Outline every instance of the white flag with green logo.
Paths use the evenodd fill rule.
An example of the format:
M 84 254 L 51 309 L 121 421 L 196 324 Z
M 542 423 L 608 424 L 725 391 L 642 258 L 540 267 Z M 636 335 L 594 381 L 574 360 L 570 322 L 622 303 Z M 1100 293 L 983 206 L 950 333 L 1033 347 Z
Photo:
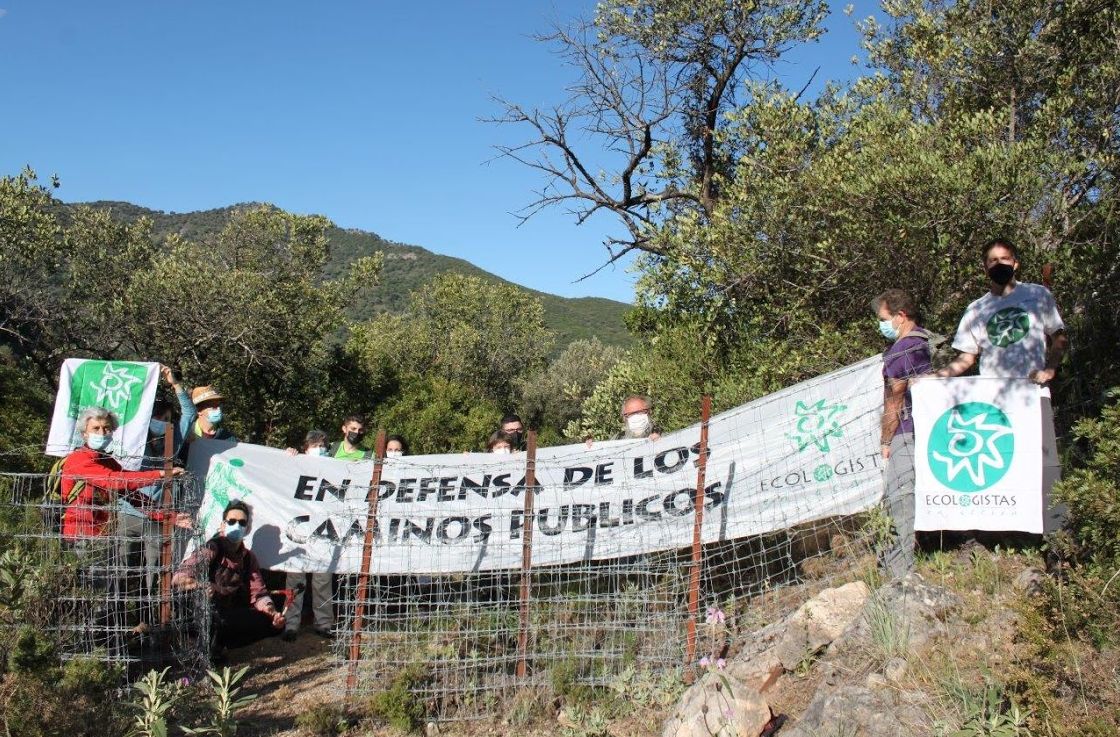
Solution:
M 951 379 L 922 379 L 912 389 L 915 429 L 915 530 L 1014 530 L 1038 533 L 1043 532 L 1043 457 L 1039 387 L 1026 379 L 971 377 Z
M 103 407 L 116 414 L 119 424 L 109 450 L 126 469 L 137 469 L 142 459 L 159 378 L 159 363 L 111 361 L 81 359 L 66 359 L 63 363 L 46 450 L 47 455 L 64 456 L 82 444 L 81 429 L 76 426 L 76 419 L 82 410 L 92 407 Z

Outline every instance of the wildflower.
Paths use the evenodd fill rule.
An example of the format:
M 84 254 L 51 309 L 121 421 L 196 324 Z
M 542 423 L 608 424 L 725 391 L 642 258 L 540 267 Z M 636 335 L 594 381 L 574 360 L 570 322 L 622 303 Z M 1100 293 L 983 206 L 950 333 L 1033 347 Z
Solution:
M 722 670 L 726 667 L 726 660 L 723 658 L 719 658 L 716 662 L 717 669 Z
M 721 609 L 715 606 L 709 606 L 707 610 L 706 620 L 709 625 L 724 624 L 726 620 L 726 615 Z
M 187 677 L 182 677 L 176 681 L 176 685 L 180 688 L 186 688 L 190 686 L 190 679 Z
M 710 658 L 707 656 L 703 656 L 699 662 L 700 666 L 705 668 L 710 666 L 711 662 Z
M 727 719 L 730 719 L 734 717 L 734 710 L 728 707 L 723 709 L 722 712 L 723 716 Z

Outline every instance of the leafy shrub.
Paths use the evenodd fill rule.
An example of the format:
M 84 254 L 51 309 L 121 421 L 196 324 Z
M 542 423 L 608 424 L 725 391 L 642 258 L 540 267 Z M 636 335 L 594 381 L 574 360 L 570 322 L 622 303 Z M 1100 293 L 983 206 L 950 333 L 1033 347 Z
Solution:
M 393 727 L 403 732 L 412 732 L 420 728 L 424 723 L 427 713 L 424 702 L 418 691 L 428 679 L 428 673 L 422 665 L 415 663 L 403 669 L 394 676 L 386 689 L 374 695 L 369 702 L 369 710 L 372 716 L 386 721 Z
M 307 711 L 299 715 L 296 720 L 296 726 L 313 737 L 335 737 L 343 733 L 349 728 L 343 709 L 337 704 L 316 704 Z

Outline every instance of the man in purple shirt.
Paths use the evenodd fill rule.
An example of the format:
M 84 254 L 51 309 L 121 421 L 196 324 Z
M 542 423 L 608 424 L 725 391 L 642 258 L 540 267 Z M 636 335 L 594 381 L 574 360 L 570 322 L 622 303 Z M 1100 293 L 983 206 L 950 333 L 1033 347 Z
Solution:
M 881 555 L 881 566 L 894 577 L 904 576 L 914 568 L 914 431 L 910 382 L 915 378 L 932 371 L 929 346 L 930 334 L 918 325 L 919 313 L 915 302 L 907 292 L 892 288 L 874 299 L 872 305 L 878 317 L 880 333 L 892 343 L 883 354 L 884 405 L 881 423 L 881 452 L 886 464 L 884 475 L 884 501 L 894 524 L 891 544 Z

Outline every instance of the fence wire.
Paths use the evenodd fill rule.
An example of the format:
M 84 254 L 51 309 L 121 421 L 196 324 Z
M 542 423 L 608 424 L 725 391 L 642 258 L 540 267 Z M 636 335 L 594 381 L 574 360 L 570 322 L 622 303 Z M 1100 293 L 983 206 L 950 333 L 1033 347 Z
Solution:
M 639 520 L 646 553 L 612 556 L 612 535 L 631 521 L 616 508 L 605 510 L 581 496 L 549 488 L 549 509 L 535 509 L 534 541 L 572 546 L 559 557 L 579 561 L 562 565 L 531 564 L 527 569 L 471 570 L 472 560 L 458 562 L 464 573 L 424 573 L 455 568 L 445 558 L 463 554 L 453 545 L 432 544 L 438 537 L 403 519 L 392 534 L 394 562 L 403 554 L 414 575 L 372 576 L 365 602 L 353 576 L 341 576 L 335 603 L 339 612 L 335 652 L 354 678 L 352 692 L 364 697 L 400 684 L 422 700 L 430 719 L 449 721 L 502 714 L 522 689 L 561 691 L 578 686 L 606 686 L 635 669 L 661 676 L 694 668 L 702 657 L 732 657 L 736 631 L 749 631 L 784 616 L 824 587 L 876 576 L 874 510 L 830 515 L 816 487 L 828 488 L 846 473 L 873 473 L 880 465 L 877 440 L 850 438 L 841 429 L 833 439 L 831 462 L 791 444 L 781 457 L 762 458 L 762 468 L 779 469 L 793 502 L 778 511 L 761 503 L 776 493 L 759 469 L 739 469 L 738 504 L 757 511 L 759 534 L 707 543 L 700 547 L 697 613 L 689 611 L 690 577 L 694 565 L 692 547 L 657 548 L 660 540 L 679 539 L 682 524 L 691 529 L 695 513 L 695 490 L 678 490 L 679 480 L 651 490 L 648 481 L 635 494 L 658 494 L 656 505 L 676 503 L 678 512 Z M 861 387 L 862 395 L 839 398 L 852 409 L 847 422 L 865 428 L 870 407 L 881 407 L 881 387 Z M 498 559 L 516 559 L 523 551 L 523 536 L 490 535 L 488 553 Z M 756 432 L 763 409 L 756 405 L 729 420 L 741 426 L 734 436 L 745 438 Z M 426 467 L 408 458 L 411 477 L 455 477 L 456 468 Z M 536 462 L 538 476 L 558 477 L 567 458 Z M 479 518 L 497 517 L 499 510 L 480 498 L 471 512 Z M 355 501 L 349 516 L 364 523 L 364 492 L 346 496 Z M 793 417 L 767 431 L 783 435 L 797 432 L 799 418 Z M 586 528 L 586 537 L 555 533 L 564 524 Z M 383 534 L 393 522 L 379 512 L 378 523 Z M 694 647 L 688 646 L 691 616 L 697 633 Z M 619 478 L 612 488 L 626 492 L 627 480 Z M 379 543 L 375 540 L 371 553 L 376 563 Z M 354 632 L 361 645 L 351 648 Z
M 180 478 L 168 483 L 162 492 L 171 494 L 171 502 L 153 507 L 125 505 L 113 495 L 90 505 L 65 504 L 56 494 L 59 478 L 41 474 L 0 474 L 0 625 L 2 649 L 14 648 L 26 632 L 47 640 L 59 659 L 90 658 L 119 667 L 122 679 L 131 680 L 150 669 L 171 666 L 186 673 L 198 673 L 209 665 L 209 604 L 204 589 L 187 592 L 171 591 L 170 578 L 188 545 L 198 543 L 198 534 L 173 522 L 190 518 L 198 506 L 202 491 L 194 479 Z M 99 531 L 66 534 L 63 521 L 68 514 L 93 520 Z

